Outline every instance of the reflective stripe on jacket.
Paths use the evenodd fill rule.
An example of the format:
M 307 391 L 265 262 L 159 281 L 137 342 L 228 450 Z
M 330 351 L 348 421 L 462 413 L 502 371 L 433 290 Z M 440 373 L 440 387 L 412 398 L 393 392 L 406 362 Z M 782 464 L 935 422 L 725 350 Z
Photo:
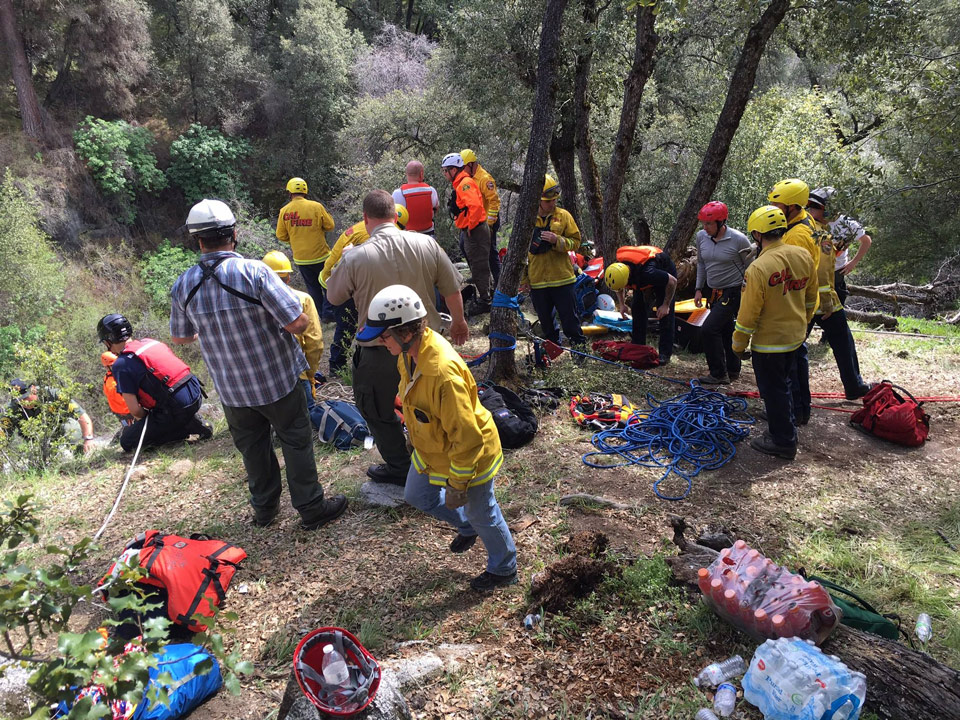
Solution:
M 433 201 L 434 189 L 428 183 L 406 183 L 400 186 L 400 190 L 404 199 L 404 203 L 409 213 L 409 220 L 405 229 L 410 231 L 421 232 L 432 229 L 434 224 L 434 208 Z
M 276 234 L 279 241 L 291 244 L 295 263 L 302 265 L 323 263 L 330 251 L 326 238 L 326 231 L 334 229 L 334 219 L 321 203 L 300 197 L 294 199 L 279 211 Z
M 500 207 L 500 200 L 496 184 L 492 176 L 478 163 L 473 178 L 477 185 L 482 196 L 485 209 L 487 215 L 486 220 L 488 224 L 492 225 L 497 221 Z
M 807 325 L 813 316 L 817 300 L 816 274 L 808 252 L 779 240 L 764 248 L 757 259 L 747 268 L 739 313 L 736 320 L 732 343 L 734 352 L 743 352 L 749 343 L 753 352 L 766 353 L 790 352 L 802 344 L 806 336 Z
M 460 356 L 442 336 L 425 327 L 412 379 L 401 354 L 398 360 L 403 414 L 414 450 L 411 459 L 418 472 L 427 473 L 432 484 L 450 486 L 460 490 L 486 483 L 496 475 L 503 461 L 499 435 L 491 414 L 480 402 L 474 377 Z
M 459 211 L 455 219 L 455 226 L 462 230 L 471 230 L 486 220 L 486 212 L 481 194 L 477 182 L 463 169 L 454 180 L 453 186 Z
M 837 252 L 828 223 L 819 223 L 811 216 L 813 239 L 820 250 L 820 259 L 817 268 L 817 276 L 819 299 L 817 314 L 832 313 L 842 308 L 842 304 L 835 288 L 835 273 L 834 269 Z
M 571 214 L 563 208 L 557 208 L 547 217 L 536 216 L 535 228 L 546 229 L 558 235 L 558 241 L 549 251 L 538 254 L 528 254 L 527 277 L 531 288 L 541 288 L 556 287 L 574 283 L 576 275 L 568 252 L 580 248 L 581 233 Z

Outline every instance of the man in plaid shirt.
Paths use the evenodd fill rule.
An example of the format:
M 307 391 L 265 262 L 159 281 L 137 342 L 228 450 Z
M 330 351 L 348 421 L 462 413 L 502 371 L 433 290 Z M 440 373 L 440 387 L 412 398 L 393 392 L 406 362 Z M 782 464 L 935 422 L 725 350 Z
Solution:
M 187 230 L 198 239 L 202 255 L 199 264 L 185 271 L 173 285 L 170 328 L 173 344 L 189 344 L 199 339 L 203 357 L 214 381 L 235 446 L 244 459 L 256 526 L 270 525 L 278 514 L 281 491 L 280 468 L 271 443 L 271 428 L 275 431 L 283 452 L 291 500 L 301 517 L 301 528 L 312 531 L 342 515 L 348 502 L 342 494 L 326 500 L 317 476 L 312 433 L 305 397 L 297 380 L 308 364 L 294 336 L 304 330 L 308 321 L 297 298 L 262 261 L 245 259 L 236 252 L 236 220 L 226 203 L 205 199 L 192 208 L 187 219 Z

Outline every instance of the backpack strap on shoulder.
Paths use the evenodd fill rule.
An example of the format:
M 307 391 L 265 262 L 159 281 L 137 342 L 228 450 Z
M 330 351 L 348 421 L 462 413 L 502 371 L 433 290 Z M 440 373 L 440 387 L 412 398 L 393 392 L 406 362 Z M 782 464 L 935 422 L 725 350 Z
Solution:
M 263 303 L 260 300 L 224 284 L 215 273 L 217 267 L 228 258 L 226 257 L 221 257 L 210 263 L 198 262 L 197 266 L 201 268 L 202 276 L 200 280 L 191 290 L 188 294 L 183 306 L 186 308 L 200 288 L 207 280 L 211 278 L 217 282 L 221 288 L 230 294 L 242 299 L 248 302 L 262 307 Z

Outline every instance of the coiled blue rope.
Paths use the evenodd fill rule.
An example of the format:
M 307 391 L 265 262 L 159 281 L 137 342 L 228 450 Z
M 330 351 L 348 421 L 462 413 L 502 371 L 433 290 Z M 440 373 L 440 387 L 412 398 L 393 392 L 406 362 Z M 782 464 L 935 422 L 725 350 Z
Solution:
M 648 393 L 647 400 L 649 411 L 636 411 L 626 427 L 596 432 L 591 441 L 596 450 L 583 455 L 582 462 L 591 467 L 606 468 L 636 465 L 665 469 L 663 475 L 652 486 L 658 498 L 668 500 L 683 500 L 692 490 L 692 479 L 702 471 L 716 469 L 730 461 L 736 454 L 735 444 L 746 437 L 754 420 L 746 411 L 746 399 L 728 397 L 718 392 L 691 384 L 690 392 L 660 401 Z M 660 492 L 660 485 L 673 474 L 686 481 L 686 489 L 681 495 L 670 495 Z M 610 458 L 613 462 L 601 464 L 590 459 L 598 456 Z

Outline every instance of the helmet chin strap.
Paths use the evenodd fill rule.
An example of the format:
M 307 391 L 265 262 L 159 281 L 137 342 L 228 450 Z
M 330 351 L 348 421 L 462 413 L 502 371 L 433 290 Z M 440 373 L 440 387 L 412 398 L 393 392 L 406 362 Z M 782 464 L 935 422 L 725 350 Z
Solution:
M 716 238 L 720 235 L 721 229 L 725 227 L 727 221 L 718 221 L 717 224 L 717 228 L 716 233 L 710 236 L 712 241 L 716 242 Z

